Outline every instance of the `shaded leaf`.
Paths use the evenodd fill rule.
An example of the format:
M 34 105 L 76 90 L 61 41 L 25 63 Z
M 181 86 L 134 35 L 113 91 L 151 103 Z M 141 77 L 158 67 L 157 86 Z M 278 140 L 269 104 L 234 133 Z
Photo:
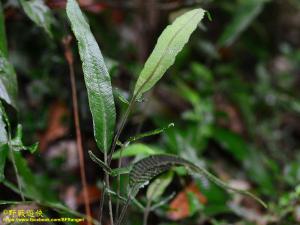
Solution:
M 52 37 L 51 26 L 53 20 L 51 12 L 47 5 L 45 4 L 43 0 L 28 0 L 30 1 L 24 0 L 20 0 L 21 6 L 22 6 L 24 11 L 29 18 L 38 26 L 43 28 L 50 37 Z
M 4 179 L 4 173 L 5 165 L 8 154 L 8 149 L 9 151 L 8 144 L 8 137 L 6 127 L 5 117 L 4 112 L 5 114 L 4 109 L 1 102 L 0 103 L 0 184 Z
M 241 136 L 226 129 L 215 127 L 213 132 L 213 137 L 216 141 L 220 143 L 223 148 L 231 154 L 237 160 L 242 163 L 249 176 L 257 183 L 269 193 L 273 190 L 272 187 L 273 179 L 269 176 L 269 172 L 267 169 L 263 159 L 264 157 L 261 152 L 253 148 L 247 144 Z
M 195 197 L 195 200 L 200 204 L 205 204 L 207 201 L 206 197 L 202 194 L 197 186 L 193 183 L 191 183 L 172 200 L 169 206 L 170 208 L 168 214 L 168 218 L 172 220 L 178 220 L 183 219 L 189 216 L 193 213 L 194 210 L 192 208 L 190 204 L 189 194 L 193 192 L 193 197 Z
M 17 81 L 15 71 L 13 67 L 9 62 L 2 52 L 0 52 L 0 97 L 4 100 L 9 104 L 16 108 L 17 92 Z
M 267 207 L 265 203 L 257 197 L 251 193 L 247 191 L 241 190 L 230 186 L 224 182 L 213 175 L 203 168 L 198 166 L 187 160 L 173 155 L 152 155 L 141 160 L 135 163 L 132 167 L 129 174 L 129 184 L 130 188 L 127 200 L 115 225 L 120 225 L 126 213 L 128 207 L 132 199 L 138 194 L 139 190 L 149 183 L 153 178 L 162 173 L 174 167 L 179 167 L 177 166 L 185 167 L 191 174 L 200 176 L 205 177 L 212 182 L 220 187 L 224 189 L 233 191 L 242 194 L 249 196 L 257 201 L 265 207 Z M 105 164 L 104 166 L 100 165 L 105 169 Z
M 4 180 L 5 176 L 4 177 L 4 172 L 6 161 L 8 154 L 8 145 L 6 144 L 2 144 L 0 147 L 0 183 Z
M 116 116 L 115 107 L 111 84 L 110 77 L 104 62 L 102 54 L 86 20 L 75 0 L 68 0 L 66 9 L 68 17 L 71 23 L 71 27 L 78 42 L 78 46 L 82 64 L 88 95 L 89 103 L 93 119 L 95 137 L 97 144 L 101 151 L 107 152 L 111 144 L 114 132 Z
M 4 110 L 2 103 L 0 101 L 0 145 L 5 144 L 8 142 L 8 138 L 6 128 L 5 116 L 4 113 L 5 113 Z
M 8 55 L 7 44 L 5 28 L 5 21 L 3 11 L 2 3 L 0 1 L 0 50 L 6 58 Z
M 150 56 L 146 62 L 143 69 L 140 74 L 134 89 L 134 101 L 142 96 L 141 95 L 153 87 L 157 81 L 161 78 L 169 67 L 174 63 L 176 56 L 182 49 L 187 42 L 190 36 L 197 26 L 203 17 L 205 11 L 201 9 L 194 9 L 177 18 L 174 22 L 165 29 L 160 36 L 154 49 Z
M 174 173 L 170 172 L 166 174 L 164 174 L 155 179 L 149 186 L 147 190 L 146 197 L 147 195 L 148 200 L 152 200 L 155 201 L 159 199 L 162 195 L 171 182 L 173 178 L 173 174 Z
M 231 153 L 233 157 L 240 161 L 242 161 L 246 159 L 249 154 L 249 148 L 240 135 L 234 133 L 226 129 L 215 127 L 214 130 L 213 136 L 222 146 L 223 147 Z
M 239 1 L 241 2 L 240 4 L 235 11 L 232 19 L 226 27 L 221 36 L 219 40 L 219 45 L 224 46 L 228 46 L 232 44 L 238 37 L 251 23 L 262 10 L 264 3 L 268 0 L 248 0 L 244 1 Z
M 125 103 L 123 104 L 128 105 L 130 104 L 127 98 L 127 97 L 129 97 L 124 95 L 128 94 L 123 91 L 117 88 L 114 88 L 113 91 L 114 95 L 121 101 L 119 102 Z

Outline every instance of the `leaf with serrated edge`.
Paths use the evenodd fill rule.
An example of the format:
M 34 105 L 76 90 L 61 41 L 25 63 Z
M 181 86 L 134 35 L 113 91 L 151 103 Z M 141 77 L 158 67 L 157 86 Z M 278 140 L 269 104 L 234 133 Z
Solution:
M 134 100 L 137 99 L 144 93 L 153 87 L 158 80 L 163 76 L 166 71 L 174 62 L 177 54 L 181 51 L 184 46 L 188 41 L 190 36 L 204 16 L 205 11 L 202 9 L 195 9 L 186 13 L 178 18 L 162 32 L 153 51 L 150 56 L 146 62 L 142 71 L 139 77 L 135 86 L 134 93 Z
M 160 155 L 153 155 L 145 158 L 135 163 L 130 171 L 129 176 L 129 184 L 130 188 L 127 200 L 115 225 L 120 225 L 126 213 L 127 208 L 131 201 L 131 199 L 135 197 L 141 188 L 148 184 L 155 177 L 164 172 L 165 172 L 173 167 L 177 167 L 180 166 L 184 167 L 193 174 L 205 177 L 215 184 L 222 188 L 236 192 L 242 194 L 247 195 L 251 197 L 257 201 L 265 207 L 268 207 L 264 202 L 250 192 L 234 188 L 230 186 L 224 182 L 213 175 L 203 168 L 198 166 L 187 160 L 174 155 L 158 154 Z
M 191 173 L 200 175 L 205 177 L 214 183 L 222 188 L 234 191 L 243 194 L 247 195 L 253 198 L 266 207 L 265 203 L 257 197 L 249 192 L 231 187 L 227 184 L 213 175 L 203 168 L 198 166 L 187 160 L 173 155 L 152 155 L 141 160 L 134 164 L 129 174 L 129 184 L 133 191 L 132 193 L 136 194 L 139 189 L 141 188 L 156 176 L 168 170 L 173 167 L 182 166 L 189 170 Z
M 101 151 L 108 152 L 113 137 L 115 126 L 116 115 L 113 94 L 111 84 L 110 77 L 104 62 L 102 54 L 86 20 L 85 19 L 76 1 L 74 0 L 68 0 L 66 9 L 68 17 L 71 23 L 71 27 L 78 42 L 78 46 L 81 59 L 84 76 L 88 94 L 89 103 L 93 119 L 95 137 L 97 144 Z

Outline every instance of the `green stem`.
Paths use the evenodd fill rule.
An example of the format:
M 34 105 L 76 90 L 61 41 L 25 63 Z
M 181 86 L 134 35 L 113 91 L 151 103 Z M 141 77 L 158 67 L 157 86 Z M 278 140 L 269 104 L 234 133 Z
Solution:
M 14 171 L 16 176 L 17 182 L 18 187 L 19 191 L 22 201 L 25 201 L 24 195 L 22 190 L 22 186 L 21 182 L 20 177 L 16 163 L 14 155 L 14 153 L 11 142 L 11 127 L 7 116 L 5 112 L 4 111 L 4 116 L 7 124 L 8 132 L 8 144 L 9 150 L 11 157 L 11 161 L 13 165 Z
M 108 193 L 109 205 L 109 211 L 110 221 L 111 225 L 114 225 L 113 215 L 112 202 L 110 193 Z M 105 187 L 109 189 L 110 189 L 109 176 L 109 175 L 106 171 L 105 174 L 105 183 L 106 183 Z M 107 162 L 107 154 L 105 151 L 104 156 L 104 161 L 106 165 L 108 165 Z M 103 208 L 102 209 L 103 211 Z

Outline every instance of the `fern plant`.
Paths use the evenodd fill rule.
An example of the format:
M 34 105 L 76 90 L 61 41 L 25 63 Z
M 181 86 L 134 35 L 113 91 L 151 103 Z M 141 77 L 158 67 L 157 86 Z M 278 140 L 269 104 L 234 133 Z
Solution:
M 137 101 L 159 81 L 168 69 L 174 62 L 177 55 L 188 41 L 191 35 L 196 29 L 205 14 L 204 9 L 195 9 L 187 12 L 178 18 L 162 32 L 153 51 L 146 62 L 138 78 L 126 111 L 119 123 L 119 127 L 116 127 L 116 110 L 110 77 L 102 55 L 98 45 L 90 29 L 89 25 L 75 0 L 68 0 L 66 10 L 73 32 L 77 40 L 88 96 L 89 104 L 93 120 L 94 134 L 97 145 L 99 149 L 103 154 L 103 161 L 98 158 L 90 151 L 90 157 L 94 161 L 102 168 L 105 173 L 104 189 L 101 204 L 101 212 L 103 209 L 104 195 L 108 194 L 109 215 L 111 224 L 120 225 L 126 213 L 128 206 L 133 200 L 137 204 L 135 197 L 139 190 L 150 182 L 153 178 L 175 166 L 183 166 L 192 174 L 197 174 L 205 177 L 220 187 L 250 196 L 266 207 L 265 203 L 251 193 L 231 187 L 213 175 L 203 168 L 185 159 L 173 155 L 161 154 L 147 157 L 125 168 L 121 167 L 122 154 L 125 146 L 138 139 L 163 132 L 164 128 L 149 132 L 130 139 L 126 144 L 120 143 L 119 138 L 131 113 Z M 120 176 L 125 173 L 129 173 L 130 181 L 129 180 L 128 196 L 125 198 L 120 195 Z M 123 202 L 125 201 L 123 208 L 119 211 L 119 199 L 116 204 L 116 211 L 114 216 L 111 195 L 114 195 Z M 118 177 L 118 190 L 115 191 L 110 189 L 110 177 Z M 110 166 L 113 157 L 118 158 L 118 168 L 112 169 Z M 115 152 L 118 145 L 120 147 L 119 151 Z

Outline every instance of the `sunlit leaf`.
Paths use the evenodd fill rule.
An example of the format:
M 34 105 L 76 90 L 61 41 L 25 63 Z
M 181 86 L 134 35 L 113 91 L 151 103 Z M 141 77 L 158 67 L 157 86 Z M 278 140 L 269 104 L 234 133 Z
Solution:
M 6 161 L 8 154 L 8 145 L 6 144 L 1 144 L 0 142 L 0 183 L 2 182 L 5 176 L 4 177 L 4 172 Z M 0 131 L 1 133 L 1 129 Z
M 52 38 L 51 25 L 53 20 L 51 12 L 47 5 L 45 4 L 43 0 L 28 0 L 30 1 L 24 0 L 20 0 L 21 6 L 22 4 L 23 9 L 26 14 L 34 23 L 40 27 L 42 27 Z
M 53 202 L 57 200 L 56 195 L 55 197 L 55 192 L 50 189 L 49 188 L 49 184 L 47 179 L 42 179 L 42 177 L 39 177 L 33 173 L 28 165 L 27 161 L 23 158 L 20 152 L 14 151 L 13 152 L 17 169 L 20 177 L 23 190 L 25 196 L 30 196 L 32 199 L 45 202 Z
M 106 67 L 99 47 L 90 29 L 89 25 L 85 19 L 76 1 L 74 0 L 68 0 L 67 5 L 67 14 L 70 21 L 72 29 L 77 40 L 86 85 L 88 93 L 89 103 L 94 123 L 94 130 L 96 141 L 100 150 L 107 152 L 111 144 L 114 132 L 116 116 L 115 107 L 110 77 Z
M 159 199 L 162 195 L 171 182 L 173 178 L 173 173 L 171 172 L 169 172 L 158 177 L 150 184 L 147 190 L 146 197 L 147 195 L 148 200 L 152 200 L 155 201 Z
M 135 86 L 134 93 L 134 100 L 138 99 L 144 93 L 153 87 L 158 80 L 163 76 L 166 71 L 174 62 L 177 55 L 182 49 L 189 39 L 190 36 L 197 26 L 202 19 L 205 11 L 201 9 L 195 9 L 186 13 L 179 17 L 170 25 L 166 28 L 160 36 L 154 49 L 150 56 L 146 62 L 142 71 L 139 77 Z

